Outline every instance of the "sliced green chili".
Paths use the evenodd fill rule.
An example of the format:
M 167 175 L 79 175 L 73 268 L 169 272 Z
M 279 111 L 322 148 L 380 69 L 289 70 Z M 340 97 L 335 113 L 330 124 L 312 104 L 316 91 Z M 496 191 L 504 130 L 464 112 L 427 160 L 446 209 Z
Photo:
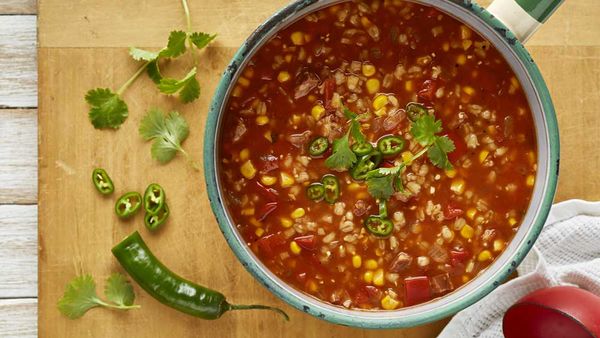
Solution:
M 157 230 L 161 225 L 165 223 L 170 213 L 169 209 L 168 204 L 164 203 L 163 206 L 155 215 L 148 213 L 145 214 L 144 221 L 147 228 L 152 231 Z
M 377 215 L 373 215 L 368 217 L 365 221 L 364 225 L 367 230 L 372 234 L 377 237 L 388 237 L 391 233 L 393 229 L 393 224 L 390 220 L 386 218 L 382 218 L 381 216 Z
M 323 184 L 318 182 L 317 182 L 310 184 L 307 189 L 307 197 L 311 200 L 317 202 L 322 201 L 325 195 L 325 188 Z
M 377 168 L 377 166 L 381 163 L 382 159 L 382 155 L 379 151 L 375 151 L 371 153 L 360 158 L 360 159 L 356 165 L 350 169 L 350 174 L 353 179 L 358 180 L 362 180 L 366 179 L 368 172 Z
M 219 318 L 227 311 L 237 310 L 264 309 L 274 311 L 281 314 L 286 320 L 290 320 L 285 312 L 277 308 L 261 305 L 230 305 L 223 294 L 187 280 L 175 274 L 159 261 L 147 246 L 137 231 L 112 248 L 112 252 L 121 265 L 128 273 L 147 293 L 160 302 L 181 312 L 201 318 L 210 320 Z
M 422 116 L 428 114 L 428 110 L 423 105 L 416 103 L 412 102 L 408 104 L 407 103 L 406 109 L 407 115 L 409 119 L 410 120 L 414 122 Z
M 134 215 L 140 208 L 142 204 L 142 196 L 137 192 L 128 192 L 120 197 L 117 201 L 115 205 L 115 211 L 117 215 L 121 218 L 128 218 Z
M 108 195 L 114 192 L 114 185 L 110 177 L 104 169 L 100 168 L 97 168 L 93 170 L 92 176 L 92 180 L 96 188 L 100 193 L 104 195 Z
M 166 195 L 164 189 L 159 185 L 155 183 L 151 183 L 147 188 L 144 194 L 144 208 L 146 212 L 152 215 L 155 215 L 162 209 L 166 199 Z
M 319 156 L 325 153 L 327 150 L 329 146 L 329 142 L 327 138 L 323 137 L 318 137 L 316 138 L 310 142 L 308 149 L 310 155 L 313 156 Z
M 384 136 L 378 140 L 377 145 L 378 150 L 385 156 L 393 156 L 397 155 L 401 152 L 404 147 L 405 140 L 400 137 L 392 135 Z
M 332 174 L 327 174 L 322 177 L 321 182 L 325 190 L 324 195 L 324 200 L 330 204 L 334 204 L 338 199 L 340 195 L 340 191 L 338 178 Z
M 351 150 L 358 156 L 364 156 L 370 154 L 373 150 L 374 148 L 371 143 L 367 142 L 357 142 L 352 145 Z

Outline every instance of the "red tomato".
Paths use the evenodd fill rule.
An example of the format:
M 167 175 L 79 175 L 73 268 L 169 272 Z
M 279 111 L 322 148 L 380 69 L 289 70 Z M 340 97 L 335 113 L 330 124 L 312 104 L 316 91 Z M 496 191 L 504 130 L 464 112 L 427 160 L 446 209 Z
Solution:
M 260 252 L 265 256 L 269 258 L 273 257 L 277 252 L 277 250 L 284 246 L 286 242 L 284 237 L 280 233 L 272 234 L 265 236 L 256 241 Z
M 266 187 L 260 183 L 261 182 L 256 181 L 256 185 L 259 187 L 258 192 L 265 198 L 270 201 L 276 201 L 279 194 L 276 189 Z
M 259 210 L 257 220 L 261 221 L 265 220 L 270 213 L 271 213 L 277 208 L 278 204 L 277 202 L 271 202 L 264 204 L 262 208 Z
M 307 235 L 305 236 L 300 236 L 295 238 L 294 240 L 301 248 L 312 251 L 312 250 L 316 249 L 316 243 L 317 245 L 316 236 L 312 235 Z
M 450 253 L 452 266 L 455 266 L 463 262 L 467 259 L 469 258 L 470 254 L 468 251 L 464 250 L 460 251 L 456 250 L 451 250 Z
M 421 88 L 417 94 L 420 99 L 427 101 L 431 101 L 433 100 L 435 96 L 434 96 L 437 89 L 437 84 L 432 80 L 425 80 L 422 85 Z
M 457 217 L 462 215 L 464 212 L 463 210 L 457 207 L 450 203 L 451 204 L 448 204 L 446 209 L 444 212 L 444 216 L 446 220 L 451 220 Z
M 429 277 L 425 276 L 415 277 L 405 278 L 404 282 L 405 284 L 405 299 L 408 306 L 414 305 L 425 302 L 431 299 L 431 290 L 429 281 Z

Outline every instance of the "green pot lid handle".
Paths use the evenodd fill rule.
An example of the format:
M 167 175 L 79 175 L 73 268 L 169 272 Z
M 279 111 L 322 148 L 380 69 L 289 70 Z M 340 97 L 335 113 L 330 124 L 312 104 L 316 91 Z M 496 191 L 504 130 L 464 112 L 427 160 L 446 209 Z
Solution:
M 548 18 L 562 4 L 564 0 L 496 0 L 486 9 L 490 12 L 509 28 L 521 42 L 525 43 Z

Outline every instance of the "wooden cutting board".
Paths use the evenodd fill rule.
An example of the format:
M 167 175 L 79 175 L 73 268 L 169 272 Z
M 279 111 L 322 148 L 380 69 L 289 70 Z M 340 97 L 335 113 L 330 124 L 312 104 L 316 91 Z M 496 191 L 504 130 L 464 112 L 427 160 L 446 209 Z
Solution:
M 176 0 L 81 0 L 77 1 L 39 0 L 39 335 L 45 337 L 302 337 L 433 337 L 441 330 L 446 320 L 408 330 L 368 331 L 335 326 L 296 311 L 279 300 L 256 282 L 234 257 L 219 231 L 208 204 L 202 172 L 194 171 L 179 157 L 167 165 L 160 165 L 150 158 L 150 144 L 144 143 L 137 133 L 139 121 L 149 106 L 181 111 L 192 129 L 184 146 L 196 160 L 201 161 L 203 132 L 208 105 L 222 71 L 244 38 L 273 12 L 285 4 L 285 0 L 190 0 L 194 30 L 219 33 L 217 41 L 202 54 L 199 76 L 203 91 L 200 99 L 191 105 L 182 105 L 177 100 L 160 95 L 146 76 L 141 77 L 124 95 L 131 115 L 118 131 L 94 130 L 87 117 L 88 108 L 83 99 L 86 91 L 99 86 L 118 88 L 139 66 L 128 56 L 127 46 L 155 48 L 164 46 L 170 29 L 184 29 L 185 23 L 180 2 Z M 600 115 L 596 111 L 600 104 L 600 28 L 594 21 L 600 14 L 600 7 L 595 0 L 575 0 L 567 2 L 529 44 L 554 96 L 562 134 L 563 157 L 558 199 L 577 198 L 598 199 L 600 195 L 600 137 Z M 139 230 L 151 248 L 164 263 L 182 276 L 219 290 L 235 303 L 263 303 L 282 307 L 292 316 L 289 324 L 268 312 L 232 312 L 217 321 L 206 321 L 184 315 L 161 305 L 135 285 L 139 310 L 124 312 L 94 309 L 79 320 L 68 320 L 55 308 L 67 282 L 80 270 L 93 274 L 99 282 L 98 291 L 102 290 L 104 280 L 112 271 L 122 271 L 110 253 L 112 245 L 134 230 Z M 150 182 L 158 182 L 166 189 L 172 216 L 163 230 L 153 235 L 144 229 L 141 214 L 127 222 L 118 221 L 113 211 L 114 199 L 121 193 L 132 190 L 143 191 Z M 93 167 L 105 167 L 116 184 L 116 195 L 105 199 L 96 193 L 90 181 Z M 183 58 L 172 68 L 177 75 L 189 65 L 190 59 Z

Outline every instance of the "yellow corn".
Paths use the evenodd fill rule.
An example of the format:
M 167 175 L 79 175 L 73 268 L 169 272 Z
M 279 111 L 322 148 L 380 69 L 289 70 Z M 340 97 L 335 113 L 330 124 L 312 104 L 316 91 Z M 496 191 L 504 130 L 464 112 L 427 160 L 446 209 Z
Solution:
M 260 126 L 267 125 L 265 124 L 269 123 L 269 117 L 265 115 L 260 115 L 256 117 L 256 124 Z
M 276 183 L 277 179 L 276 177 L 272 176 L 265 175 L 261 177 L 261 183 L 262 183 L 267 186 L 270 186 Z
M 381 257 L 383 256 L 385 252 L 381 249 L 380 248 L 376 248 L 375 250 L 375 254 L 377 257 Z
M 233 90 L 232 92 L 232 96 L 235 97 L 241 97 L 242 95 L 242 88 L 238 85 L 236 85 Z
M 499 252 L 503 250 L 505 244 L 503 243 L 505 242 L 499 239 L 496 239 L 493 243 L 493 249 L 495 252 Z
M 443 43 L 442 48 L 445 52 L 449 51 L 450 47 L 450 44 L 448 42 L 444 42 L 446 43 Z
M 373 273 L 370 271 L 368 271 L 363 274 L 363 279 L 367 284 L 371 284 L 371 283 L 373 280 Z
M 386 107 L 383 107 L 379 109 L 374 112 L 375 115 L 379 117 L 385 116 L 387 114 L 387 110 Z
M 247 160 L 240 168 L 240 171 L 243 176 L 248 179 L 253 179 L 256 173 L 256 169 L 252 163 L 251 160 Z
M 271 131 L 269 130 L 263 134 L 265 138 L 266 139 L 270 142 L 272 143 L 273 142 L 272 135 Z
M 255 209 L 253 208 L 244 208 L 243 210 L 242 208 L 241 214 L 245 216 L 249 216 L 254 215 L 255 211 Z
M 284 60 L 288 63 L 292 63 L 291 62 L 293 59 L 293 55 L 291 54 L 287 54 L 284 56 Z
M 465 64 L 467 60 L 465 55 L 464 54 L 460 54 L 457 58 L 457 59 L 456 63 L 460 65 L 464 65 Z
M 283 83 L 289 81 L 291 77 L 289 73 L 290 72 L 284 71 L 280 71 L 277 77 L 278 81 L 281 83 Z
M 474 233 L 474 229 L 470 226 L 466 224 L 465 224 L 460 231 L 461 236 L 466 239 L 469 239 L 473 237 Z
M 311 113 L 312 117 L 316 120 L 319 120 L 323 115 L 325 111 L 325 108 L 321 105 L 316 105 L 311 109 Z
M 482 163 L 485 161 L 489 154 L 489 151 L 487 150 L 482 150 L 479 154 L 479 162 Z
M 302 119 L 302 117 L 301 116 L 297 114 L 293 114 L 292 117 L 292 123 L 297 125 Z
M 463 50 L 465 50 L 465 51 L 469 49 L 472 45 L 473 44 L 472 40 L 463 40 L 462 43 Z
M 362 260 L 361 256 L 357 255 L 354 255 L 352 258 L 352 264 L 354 268 L 360 268 L 362 264 Z
M 535 181 L 535 177 L 532 175 L 528 175 L 526 181 L 527 186 L 532 187 L 534 185 Z
M 362 65 L 362 72 L 364 76 L 369 77 L 373 76 L 375 74 L 376 70 L 375 66 L 367 63 Z
M 262 223 L 255 218 L 253 217 L 252 216 L 249 220 L 249 221 L 253 226 L 258 227 L 262 227 Z
M 378 79 L 372 78 L 366 81 L 366 86 L 367 90 L 370 94 L 374 94 L 378 92 L 380 88 L 380 82 Z
M 379 95 L 374 99 L 373 104 L 373 108 L 376 110 L 378 110 L 382 108 L 388 104 L 388 99 L 386 95 Z
M 527 153 L 528 161 L 529 159 L 530 164 L 534 164 L 536 159 L 535 158 L 535 153 L 532 151 L 531 151 Z
M 293 225 L 293 221 L 291 219 L 287 218 L 281 218 L 280 220 L 281 226 L 285 228 L 289 228 Z
M 373 279 L 373 284 L 377 286 L 383 286 L 385 283 L 384 275 L 384 271 L 381 267 L 374 272 Z
M 409 151 L 404 151 L 401 155 L 402 159 L 405 164 L 407 164 L 411 162 L 413 158 L 413 154 Z
M 377 261 L 373 259 L 368 259 L 365 263 L 365 267 L 370 270 L 374 270 L 377 269 L 378 265 Z
M 247 67 L 244 71 L 244 76 L 249 77 L 247 78 L 252 78 L 254 75 L 254 69 L 251 67 Z
M 509 218 L 508 222 L 510 226 L 515 226 L 513 225 L 517 224 L 517 220 L 515 218 L 511 217 L 512 218 Z
M 412 92 L 413 90 L 413 84 L 412 80 L 409 80 L 405 82 L 405 90 L 409 92 Z
M 262 236 L 264 233 L 265 232 L 263 228 L 257 228 L 255 231 L 256 236 L 258 237 L 262 237 Z
M 393 310 L 397 308 L 400 304 L 400 302 L 399 301 L 394 299 L 388 295 L 386 295 L 383 299 L 382 297 L 381 304 L 382 308 L 386 310 Z
M 352 183 L 347 186 L 348 191 L 356 191 L 361 189 L 361 185 L 355 182 Z
M 455 177 L 457 173 L 455 169 L 449 169 L 451 170 L 446 170 L 445 172 L 446 176 L 450 178 L 454 178 Z
M 464 39 L 469 39 L 471 36 L 472 31 L 467 27 L 465 25 L 461 25 L 460 27 L 461 37 L 464 41 Z
M 290 250 L 293 254 L 298 255 L 301 253 L 301 248 L 297 243 L 296 241 L 291 241 L 290 244 Z
M 314 280 L 310 280 L 312 281 L 309 281 L 308 286 L 309 292 L 310 292 L 314 293 L 318 291 L 318 285 Z
M 469 219 L 473 219 L 475 215 L 477 212 L 478 211 L 474 208 L 469 208 L 471 209 L 467 210 L 466 214 Z
M 464 192 L 465 186 L 465 181 L 462 179 L 454 179 L 451 184 L 451 185 L 450 189 L 455 193 L 459 195 L 460 195 Z
M 483 262 L 492 259 L 492 255 L 490 251 L 488 250 L 482 250 L 484 251 L 480 252 L 477 258 L 479 262 Z
M 247 148 L 245 148 L 241 150 L 239 154 L 239 157 L 241 161 L 246 161 L 249 157 L 249 149 Z
M 302 32 L 296 31 L 297 32 L 293 32 L 290 37 L 293 44 L 296 45 L 303 45 L 305 42 L 305 36 Z
M 244 77 L 240 77 L 238 80 L 238 82 L 241 86 L 246 87 L 248 87 L 250 85 L 250 81 L 246 78 Z
M 470 277 L 466 275 L 463 275 L 462 278 L 462 282 L 465 283 L 469 281 L 470 279 Z
M 305 214 L 306 213 L 304 208 L 297 208 L 291 213 L 291 217 L 294 219 L 300 218 L 304 216 Z
M 295 182 L 294 178 L 290 175 L 284 172 L 281 172 L 280 175 L 280 179 L 281 187 L 286 188 L 291 187 Z
M 512 78 L 511 76 L 510 82 L 511 80 L 511 85 L 517 88 L 521 87 L 520 86 L 520 84 L 517 78 L 513 76 Z
M 475 89 L 473 87 L 469 86 L 466 86 L 462 87 L 463 92 L 467 94 L 468 95 L 472 96 L 475 92 Z

